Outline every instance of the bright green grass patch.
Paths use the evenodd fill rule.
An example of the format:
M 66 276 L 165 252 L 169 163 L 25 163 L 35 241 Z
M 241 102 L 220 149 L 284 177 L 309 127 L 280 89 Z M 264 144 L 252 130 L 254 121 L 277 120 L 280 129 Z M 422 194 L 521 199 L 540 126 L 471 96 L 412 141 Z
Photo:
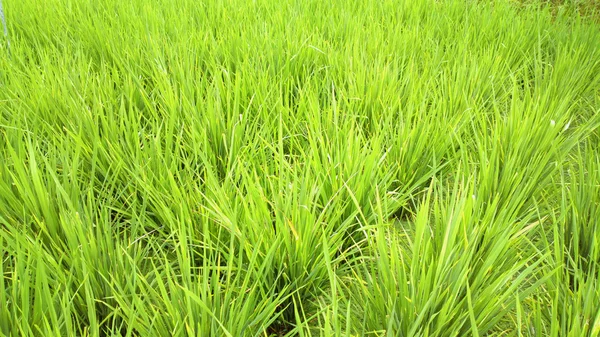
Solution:
M 592 22 L 549 7 L 517 6 L 512 2 L 416 1 L 238 1 L 4 0 L 11 49 L 0 39 L 0 306 L 0 336 L 600 336 L 600 28 Z

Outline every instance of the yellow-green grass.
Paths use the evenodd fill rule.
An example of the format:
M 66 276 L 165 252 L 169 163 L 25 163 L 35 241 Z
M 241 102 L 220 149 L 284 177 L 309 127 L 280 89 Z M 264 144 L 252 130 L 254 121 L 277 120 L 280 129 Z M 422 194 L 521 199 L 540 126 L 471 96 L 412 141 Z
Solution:
M 600 26 L 563 7 L 519 6 L 513 1 L 208 0 L 3 0 L 11 46 L 9 53 L 3 36 L 0 43 L 0 336 L 598 336 L 600 332 Z

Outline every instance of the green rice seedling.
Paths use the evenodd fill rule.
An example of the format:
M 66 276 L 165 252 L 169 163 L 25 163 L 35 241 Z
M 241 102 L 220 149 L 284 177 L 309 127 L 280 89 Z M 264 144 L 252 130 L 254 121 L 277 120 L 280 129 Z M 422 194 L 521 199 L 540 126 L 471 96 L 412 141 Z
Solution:
M 552 258 L 546 268 L 558 270 L 547 282 L 546 291 L 538 295 L 541 304 L 532 311 L 532 318 L 529 324 L 531 335 L 540 334 L 551 336 L 596 336 L 600 331 L 598 299 L 598 255 L 596 243 L 598 239 L 597 221 L 598 203 L 593 201 L 598 192 L 598 157 L 590 154 L 593 147 L 589 144 L 577 152 L 573 163 L 567 165 L 565 172 L 558 181 L 562 189 L 562 197 L 553 220 L 557 225 L 552 228 L 547 240 L 543 241 L 547 250 L 552 252 Z
M 542 283 L 533 279 L 535 272 L 543 260 L 543 256 L 534 261 L 535 254 L 526 259 L 518 249 L 519 242 L 526 241 L 527 232 L 533 227 L 525 225 L 531 217 L 520 219 L 505 213 L 497 214 L 484 208 L 482 203 L 470 198 L 475 189 L 473 183 L 466 183 L 467 190 L 454 189 L 448 201 L 432 199 L 431 192 L 426 200 L 419 208 L 413 227 L 399 232 L 382 227 L 377 234 L 375 250 L 372 261 L 356 271 L 358 280 L 348 288 L 358 315 L 353 320 L 356 325 L 353 330 L 361 335 L 410 336 L 441 336 L 486 335 L 495 333 L 498 325 L 516 304 L 514 294 L 518 293 L 529 294 Z M 488 245 L 477 244 L 491 232 L 495 232 L 495 241 Z

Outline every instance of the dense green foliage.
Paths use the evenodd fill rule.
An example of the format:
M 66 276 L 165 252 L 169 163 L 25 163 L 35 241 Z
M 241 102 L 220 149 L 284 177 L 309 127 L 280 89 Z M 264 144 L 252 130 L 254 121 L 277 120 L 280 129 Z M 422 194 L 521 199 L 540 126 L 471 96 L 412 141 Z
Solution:
M 11 45 L 10 54 L 0 40 L 0 336 L 599 336 L 600 326 L 600 26 L 573 13 L 568 6 L 550 8 L 504 1 L 214 0 L 4 0 Z

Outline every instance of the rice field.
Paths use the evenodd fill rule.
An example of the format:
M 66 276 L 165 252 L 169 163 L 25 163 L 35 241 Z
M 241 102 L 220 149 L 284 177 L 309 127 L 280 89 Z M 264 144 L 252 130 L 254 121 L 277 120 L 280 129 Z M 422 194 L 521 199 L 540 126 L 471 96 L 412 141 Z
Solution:
M 252 0 L 2 0 L 8 34 L 0 37 L 0 336 L 400 336 L 405 337 L 522 336 L 582 337 L 600 335 L 600 24 L 594 18 L 593 4 L 582 11 L 581 1 L 548 4 L 537 1 L 379 0 Z

